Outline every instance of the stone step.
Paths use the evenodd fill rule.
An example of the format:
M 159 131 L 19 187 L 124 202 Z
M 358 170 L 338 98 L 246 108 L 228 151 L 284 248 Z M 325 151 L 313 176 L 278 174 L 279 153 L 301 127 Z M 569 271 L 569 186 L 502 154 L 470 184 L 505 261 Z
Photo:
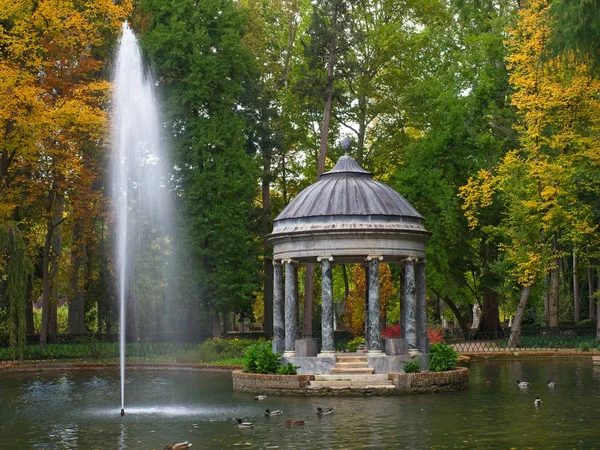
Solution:
M 327 381 L 314 380 L 310 382 L 310 386 L 349 386 L 354 387 L 377 386 L 385 386 L 394 385 L 392 380 L 383 380 L 361 381 L 353 381 L 347 380 L 335 381 L 331 380 Z
M 367 361 L 363 361 L 365 362 L 337 362 L 336 365 L 337 368 L 364 368 L 368 367 L 368 365 Z
M 341 381 L 360 382 L 373 383 L 389 381 L 388 374 L 323 374 L 319 375 L 315 375 L 315 381 Z
M 366 389 L 379 390 L 396 389 L 395 385 L 390 381 L 386 383 L 355 383 L 348 381 L 311 381 L 308 387 L 311 389 L 320 389 L 325 388 L 334 390 L 339 389 Z
M 352 356 L 336 356 L 336 362 L 367 362 L 367 356 L 354 355 Z
M 334 374 L 371 374 L 375 371 L 373 370 L 375 369 L 366 367 L 367 368 L 337 368 L 337 367 L 331 369 L 331 373 Z

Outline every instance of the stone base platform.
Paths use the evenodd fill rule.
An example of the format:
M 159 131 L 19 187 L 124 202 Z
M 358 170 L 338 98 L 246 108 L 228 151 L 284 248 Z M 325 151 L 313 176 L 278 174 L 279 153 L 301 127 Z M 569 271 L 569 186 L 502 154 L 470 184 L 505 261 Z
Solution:
M 445 372 L 407 373 L 394 373 L 374 375 L 356 375 L 352 374 L 326 375 L 269 375 L 245 373 L 240 370 L 232 372 L 234 391 L 260 394 L 277 395 L 336 396 L 376 396 L 399 395 L 418 393 L 430 393 L 461 390 L 468 388 L 468 368 L 461 367 L 454 370 Z

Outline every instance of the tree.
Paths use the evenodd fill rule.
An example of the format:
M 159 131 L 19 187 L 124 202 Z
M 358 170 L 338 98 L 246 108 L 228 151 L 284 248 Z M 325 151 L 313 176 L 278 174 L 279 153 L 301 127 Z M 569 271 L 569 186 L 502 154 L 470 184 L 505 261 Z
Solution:
M 585 201 L 587 192 L 597 187 L 587 181 L 598 169 L 598 159 L 596 154 L 599 101 L 596 95 L 600 84 L 590 77 L 586 66 L 578 63 L 573 58 L 568 64 L 558 58 L 541 65 L 542 51 L 550 33 L 548 24 L 549 4 L 546 0 L 531 1 L 519 12 L 518 26 L 511 30 L 509 44 L 510 81 L 515 91 L 511 99 L 519 113 L 520 121 L 518 126 L 521 150 L 508 152 L 499 165 L 492 170 L 479 172 L 461 191 L 465 211 L 472 227 L 477 225 L 479 208 L 491 205 L 497 195 L 504 206 L 503 219 L 497 230 L 505 239 L 501 247 L 513 278 L 523 289 L 519 310 L 524 309 L 530 288 L 547 269 L 553 278 L 551 297 L 556 303 L 558 296 L 558 260 L 563 256 L 567 243 L 582 247 L 585 242 L 596 242 L 598 238 L 597 223 L 592 205 Z M 550 326 L 559 325 L 555 306 L 551 311 Z M 521 324 L 514 320 L 513 331 L 517 332 Z
M 461 210 L 459 190 L 478 170 L 492 168 L 506 151 L 518 145 L 512 123 L 515 117 L 514 109 L 510 104 L 510 91 L 505 61 L 504 28 L 513 21 L 516 4 L 509 1 L 463 2 L 451 2 L 445 13 L 448 20 L 431 24 L 422 37 L 428 41 L 416 53 L 416 62 L 410 68 L 415 81 L 406 89 L 397 109 L 403 112 L 402 120 L 397 120 L 404 133 L 403 141 L 390 141 L 401 146 L 402 165 L 391 175 L 390 182 L 424 216 L 426 228 L 433 233 L 427 245 L 427 269 L 428 287 L 448 303 L 464 331 L 469 331 L 469 317 L 474 303 L 480 304 L 483 314 L 479 331 L 496 332 L 500 327 L 498 308 L 502 299 L 499 295 L 503 272 L 497 267 L 499 235 L 489 232 L 487 227 L 499 223 L 501 215 L 500 204 L 496 202 L 485 210 L 481 228 L 470 228 Z
M 58 251 L 62 246 L 62 234 L 57 227 L 70 218 L 71 200 L 77 196 L 76 190 L 92 186 L 96 172 L 85 170 L 91 156 L 86 152 L 101 143 L 107 116 L 103 106 L 110 85 L 101 79 L 101 71 L 108 46 L 131 6 L 128 0 L 117 5 L 110 2 L 85 1 L 76 3 L 47 0 L 36 2 L 21 2 L 12 6 L 2 4 L 2 49 L 3 79 L 1 87 L 6 92 L 5 103 L 11 107 L 2 118 L 4 125 L 0 167 L 3 196 L 9 200 L 3 204 L 3 215 L 14 217 L 25 230 L 25 240 L 32 243 L 37 241 L 38 225 L 45 223 L 42 263 L 43 281 L 43 324 L 40 341 L 44 346 L 48 333 L 52 336 L 54 332 L 51 310 L 55 301 Z
M 247 23 L 246 13 L 239 5 L 229 0 L 213 0 L 205 2 L 181 1 L 168 2 L 148 0 L 141 3 L 150 16 L 149 27 L 142 33 L 141 42 L 156 68 L 158 82 L 164 93 L 167 130 L 175 148 L 176 188 L 181 198 L 187 233 L 187 243 L 199 265 L 188 274 L 201 291 L 199 296 L 213 316 L 231 311 L 249 313 L 253 293 L 257 288 L 258 258 L 257 237 L 259 229 L 255 204 L 259 174 L 253 147 L 249 147 L 251 107 L 258 74 L 252 55 L 243 44 Z

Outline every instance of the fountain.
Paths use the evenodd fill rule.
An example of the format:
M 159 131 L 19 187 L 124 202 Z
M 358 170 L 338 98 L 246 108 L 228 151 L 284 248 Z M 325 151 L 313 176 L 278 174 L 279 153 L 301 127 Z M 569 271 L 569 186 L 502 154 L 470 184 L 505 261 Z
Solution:
M 145 296 L 154 294 L 161 300 L 166 282 L 167 248 L 169 244 L 171 209 L 169 200 L 168 179 L 169 160 L 163 145 L 152 77 L 144 71 L 140 49 L 135 36 L 126 21 L 122 27 L 122 35 L 118 48 L 113 77 L 114 83 L 112 137 L 113 157 L 112 174 L 113 198 L 116 220 L 116 261 L 118 269 L 118 295 L 120 307 L 120 366 L 121 388 L 121 415 L 124 415 L 125 359 L 126 333 L 132 328 L 131 334 L 138 337 L 137 317 L 132 317 L 134 326 L 128 326 L 125 319 L 127 302 L 135 306 L 137 301 L 136 295 L 142 288 Z M 148 272 L 148 261 L 158 261 L 157 266 L 151 267 L 153 284 L 149 287 L 147 278 L 143 287 L 135 277 L 141 270 Z M 156 258 L 148 257 L 161 248 L 164 254 Z

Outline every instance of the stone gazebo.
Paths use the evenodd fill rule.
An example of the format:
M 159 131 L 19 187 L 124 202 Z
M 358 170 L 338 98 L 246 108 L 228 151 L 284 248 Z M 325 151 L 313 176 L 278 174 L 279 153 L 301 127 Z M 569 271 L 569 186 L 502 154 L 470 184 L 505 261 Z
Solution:
M 273 232 L 267 237 L 273 245 L 274 279 L 273 323 L 274 327 L 274 350 L 283 354 L 284 360 L 300 366 L 299 373 L 327 374 L 335 365 L 332 264 L 367 264 L 366 335 L 368 365 L 377 373 L 402 372 L 403 363 L 417 355 L 423 369 L 427 369 L 428 345 L 426 332 L 425 261 L 425 244 L 430 233 L 425 229 L 423 217 L 397 192 L 385 184 L 378 182 L 351 157 L 346 154 L 340 158 L 332 170 L 323 174 L 319 180 L 298 194 L 274 220 Z M 298 264 L 320 263 L 322 272 L 322 325 L 321 348 L 319 354 L 307 354 L 305 350 L 297 352 L 297 329 L 298 315 L 297 272 Z M 380 336 L 379 265 L 381 261 L 399 263 L 402 269 L 401 304 L 401 338 L 385 349 Z

